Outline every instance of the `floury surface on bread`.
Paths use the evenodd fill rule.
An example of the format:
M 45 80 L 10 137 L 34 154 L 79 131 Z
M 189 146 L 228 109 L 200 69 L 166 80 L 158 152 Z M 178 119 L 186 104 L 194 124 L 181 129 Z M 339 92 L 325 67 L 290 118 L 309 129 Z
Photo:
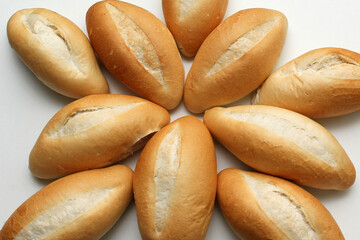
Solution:
M 199 48 L 208 35 L 220 24 L 224 16 L 228 4 L 228 0 L 162 0 L 162 6 L 167 26 L 173 35 L 180 51 L 185 57 L 193 57 L 197 52 Z
M 22 60 L 30 69 L 46 86 L 63 95 L 74 98 L 79 98 L 93 94 L 104 94 L 109 93 L 109 87 L 107 82 L 101 71 L 93 50 L 89 41 L 83 32 L 72 22 L 68 19 L 50 10 L 41 8 L 19 10 L 9 19 L 7 27 L 7 32 L 10 45 L 17 53 Z
M 188 73 L 185 84 L 184 97 L 184 102 L 188 110 L 195 113 L 200 113 L 212 107 L 225 105 L 236 101 L 244 97 L 257 88 L 268 76 L 271 72 L 280 56 L 286 36 L 287 28 L 287 18 L 280 12 L 274 10 L 257 8 L 259 9 L 248 9 L 237 12 L 223 21 L 206 39 L 201 46 Z
M 237 157 L 246 164 L 259 171 L 289 179 L 297 183 L 317 188 L 326 189 L 336 189 L 341 190 L 349 188 L 355 181 L 356 174 L 354 166 L 343 148 L 331 133 L 319 124 L 312 120 L 302 115 L 292 111 L 276 107 L 256 105 L 250 106 L 241 106 L 225 108 L 218 107 L 206 111 L 204 117 L 204 122 L 214 137 L 218 140 Z
M 30 154 L 29 163 L 30 170 L 34 176 L 41 178 L 57 178 L 72 173 L 89 169 L 99 168 L 111 165 L 127 157 L 137 150 L 141 149 L 153 134 L 158 131 L 170 121 L 169 113 L 163 108 L 149 101 L 137 97 L 131 96 L 112 94 L 105 94 L 103 95 L 94 95 L 85 97 L 69 104 L 59 111 L 47 124 L 40 135 Z
M 133 196 L 132 187 L 132 181 L 133 173 L 131 169 L 122 165 L 116 165 L 108 168 L 86 171 L 70 175 L 55 181 L 45 187 L 24 202 L 11 216 L 7 221 L 0 232 L 0 240 L 40 240 L 44 239 L 53 240 L 96 240 L 101 238 L 116 222 L 125 210 Z
M 134 195 L 140 233 L 143 239 L 165 239 L 180 240 L 205 239 L 212 214 L 215 199 L 217 171 L 215 148 L 210 133 L 202 122 L 194 117 L 187 116 L 176 120 L 162 129 L 152 137 L 143 150 L 137 163 L 134 175 Z
M 313 196 L 295 184 L 279 178 L 263 174 L 252 172 L 248 172 L 236 169 L 225 169 L 219 173 L 218 180 L 217 199 L 223 214 L 232 229 L 241 239 L 248 240 L 264 240 L 268 239 L 287 240 L 338 240 L 345 239 L 339 227 L 327 209 Z
M 292 110 L 312 118 L 321 118 L 338 116 L 350 113 L 360 109 L 360 54 L 346 49 L 336 48 L 322 48 L 310 51 L 300 56 L 281 67 L 269 76 L 269 77 L 257 91 L 253 98 L 253 104 L 270 105 L 284 108 Z
M 120 1 L 109 0 L 95 3 L 88 11 L 86 17 L 87 28 L 90 40 L 98 56 L 110 73 L 132 90 L 141 96 L 154 102 L 168 109 L 174 109 L 180 102 L 183 94 L 184 72 L 184 68 L 174 40 L 170 32 L 162 21 L 158 19 L 152 14 L 144 9 L 128 3 Z

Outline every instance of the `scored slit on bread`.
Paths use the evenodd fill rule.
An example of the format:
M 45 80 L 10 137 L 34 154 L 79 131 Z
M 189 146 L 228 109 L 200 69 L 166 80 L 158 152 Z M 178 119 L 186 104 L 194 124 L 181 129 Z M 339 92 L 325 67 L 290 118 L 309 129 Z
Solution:
M 261 87 L 259 87 L 253 96 L 252 103 L 262 105 L 270 105 L 285 108 L 302 114 L 312 118 L 322 118 L 338 116 L 354 112 L 360 109 L 360 55 L 349 50 L 337 48 L 320 48 L 308 52 L 296 58 L 282 66 L 271 74 Z

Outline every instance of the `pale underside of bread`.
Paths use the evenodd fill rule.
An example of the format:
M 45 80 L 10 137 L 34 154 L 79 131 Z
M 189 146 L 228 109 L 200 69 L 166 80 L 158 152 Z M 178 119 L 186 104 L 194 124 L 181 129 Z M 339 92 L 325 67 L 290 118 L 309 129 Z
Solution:
M 153 15 L 145 10 L 134 5 L 118 1 L 103 1 L 95 4 L 90 8 L 87 14 L 87 26 L 90 39 L 95 50 L 104 64 L 111 73 L 128 87 L 140 95 L 163 106 L 169 110 L 177 106 L 181 99 L 184 79 L 184 69 L 174 40 L 169 31 L 163 23 Z
M 258 173 L 247 172 L 236 169 L 226 169 L 219 174 L 218 191 L 218 200 L 223 213 L 232 228 L 238 235 L 244 239 L 285 239 L 300 240 L 340 239 L 344 239 L 340 229 L 331 215 L 325 207 L 312 195 L 296 185 L 282 179 Z
M 192 117 L 186 117 L 177 120 L 164 128 L 153 137 L 145 147 L 141 155 L 135 170 L 134 181 L 135 201 L 137 209 L 139 228 L 143 239 L 204 239 L 212 213 L 216 183 L 216 162 L 211 138 L 205 127 L 196 119 Z M 193 144 L 194 139 L 201 139 L 201 143 L 197 143 L 199 149 L 194 149 Z
M 313 118 L 317 118 L 330 117 L 342 115 L 356 111 L 360 109 L 360 54 L 345 49 L 335 48 L 323 48 L 313 50 L 300 56 L 281 67 L 272 74 L 268 78 L 253 97 L 253 104 L 270 105 L 286 108 L 300 113 Z
M 215 138 L 216 138 L 235 155 L 246 164 L 260 171 L 290 179 L 298 183 L 318 188 L 333 189 L 345 189 L 350 187 L 354 182 L 356 173 L 352 163 L 344 150 L 334 137 L 323 127 L 310 119 L 291 111 L 269 106 L 246 106 L 227 108 L 214 108 L 205 112 L 204 121 Z
M 21 240 L 30 239 L 34 240 L 47 239 L 100 239 L 115 223 L 125 209 L 132 197 L 132 173 L 131 169 L 125 166 L 119 165 L 98 170 L 87 171 L 65 177 L 54 182 L 44 188 L 35 194 L 21 205 L 13 214 L 5 224 L 0 234 L 0 239 L 14 239 Z
M 81 30 L 71 21 L 56 13 L 46 9 L 41 9 L 24 9 L 14 14 L 10 19 L 7 26 L 8 36 L 10 44 L 18 54 L 23 61 L 45 85 L 58 92 L 66 96 L 77 98 L 92 94 L 109 93 L 109 88 L 107 82 L 102 73 L 99 67 L 93 50 L 87 38 Z

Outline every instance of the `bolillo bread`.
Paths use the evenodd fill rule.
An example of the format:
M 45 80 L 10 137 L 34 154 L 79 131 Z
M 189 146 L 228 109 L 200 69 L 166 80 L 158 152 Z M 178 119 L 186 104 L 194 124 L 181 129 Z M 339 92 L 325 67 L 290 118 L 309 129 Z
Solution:
M 354 183 L 356 175 L 354 166 L 342 147 L 332 134 L 318 123 L 300 114 L 288 110 L 270 106 L 252 105 L 254 106 L 243 106 L 224 108 L 217 107 L 205 112 L 204 118 L 204 122 L 214 137 L 218 140 L 237 157 L 246 164 L 259 171 L 291 180 L 297 183 L 317 188 L 342 190 L 348 188 Z
M 142 152 L 135 168 L 133 184 L 135 201 L 138 219 L 138 224 L 142 239 L 164 239 L 168 240 L 205 239 L 206 234 L 212 214 L 216 193 L 217 171 L 215 148 L 210 134 L 202 122 L 195 117 L 187 116 L 176 120 L 159 131 L 146 145 Z
M 170 32 L 164 24 L 152 14 L 144 9 L 128 3 L 114 0 L 96 2 L 88 11 L 86 17 L 87 28 L 90 40 L 97 54 L 109 72 L 129 88 L 141 96 L 154 102 L 164 107 L 169 110 L 174 108 L 179 104 L 182 97 L 184 78 L 184 70 L 182 62 L 174 40 Z
M 27 200 L 15 211 L 7 221 L 0 232 L 0 239 L 5 240 L 13 239 L 14 240 L 36 240 L 45 239 L 50 240 L 54 239 L 59 240 L 93 240 L 100 239 L 116 222 L 125 210 L 133 196 L 132 187 L 132 181 L 133 173 L 131 169 L 122 165 L 117 165 L 103 169 L 91 170 L 67 176 L 53 182 L 42 189 Z
M 277 11 L 268 9 L 247 9 L 238 12 L 223 21 L 206 39 L 201 46 L 188 73 L 185 84 L 184 97 L 184 101 L 188 110 L 195 113 L 200 113 L 209 108 L 228 104 L 240 99 L 254 90 L 268 77 L 275 65 L 280 55 L 286 37 L 287 27 L 287 19 L 283 14 Z
M 107 94 L 102 95 L 94 95 L 85 97 L 69 104 L 54 115 L 44 128 L 30 154 L 29 161 L 29 166 L 33 175 L 39 178 L 57 178 L 72 173 L 80 171 L 108 166 L 117 162 L 127 157 L 144 146 L 148 139 L 170 121 L 169 113 L 163 108 L 151 102 L 137 97 L 123 95 Z
M 272 74 L 268 78 L 253 97 L 253 104 L 267 105 L 271 105 L 289 109 L 295 111 L 312 118 L 322 118 L 342 115 L 356 111 L 360 109 L 360 54 L 345 49 L 337 48 L 322 48 L 310 51 L 300 56 L 281 67 Z
M 109 93 L 109 86 L 101 71 L 91 45 L 84 33 L 72 22 L 66 18 L 50 10 L 39 8 L 21 10 L 15 13 L 9 20 L 7 26 L 7 32 L 10 45 L 14 49 L 25 64 L 45 85 L 57 92 L 68 97 L 79 98 L 93 94 L 102 94 Z
M 298 186 L 285 180 L 275 177 L 253 172 L 248 172 L 236 169 L 225 169 L 219 173 L 218 178 L 217 200 L 224 216 L 234 232 L 243 240 L 265 240 L 269 239 L 286 240 L 337 240 L 344 239 L 342 232 L 328 210 L 312 195 Z
M 167 26 L 173 35 L 180 51 L 185 57 L 193 57 L 205 39 L 221 22 L 225 14 L 228 3 L 228 0 L 162 0 L 162 6 Z

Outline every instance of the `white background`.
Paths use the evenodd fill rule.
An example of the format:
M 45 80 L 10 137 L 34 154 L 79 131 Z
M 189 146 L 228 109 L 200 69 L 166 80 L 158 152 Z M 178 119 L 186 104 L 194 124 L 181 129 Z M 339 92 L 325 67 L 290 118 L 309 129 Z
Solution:
M 10 1 L 0 0 L 0 108 L 1 112 L 0 127 L 0 228 L 16 208 L 29 197 L 50 182 L 34 178 L 28 170 L 28 156 L 39 134 L 47 122 L 55 113 L 73 100 L 56 93 L 44 86 L 21 61 L 10 47 L 7 40 L 6 31 L 6 24 L 11 15 L 20 9 L 27 8 L 41 7 L 53 10 L 73 21 L 86 33 L 85 16 L 88 9 L 96 1 L 88 0 L 52 0 L 26 0 Z M 261 7 L 279 10 L 287 16 L 289 22 L 287 39 L 280 59 L 275 68 L 310 50 L 321 47 L 340 47 L 355 51 L 360 53 L 360 25 L 359 16 L 360 2 L 356 0 L 270 0 L 229 0 L 228 10 L 225 17 L 245 8 Z M 316 196 L 330 211 L 341 228 L 346 239 L 352 240 L 360 239 L 360 229 L 358 221 L 360 214 L 360 187 L 358 179 L 351 188 L 345 191 L 333 191 L 305 188 Z M 360 111 L 348 115 L 334 118 L 318 120 L 318 122 L 330 130 L 342 145 L 359 172 L 360 166 L 359 160 L 360 154 Z M 137 224 L 135 206 L 133 201 L 114 228 L 102 239 L 140 239 Z M 226 223 L 217 205 L 216 205 L 206 239 L 237 239 Z M 246 169 L 244 165 L 216 142 L 218 165 L 218 171 L 230 167 Z M 148 10 L 164 21 L 162 13 L 161 0 L 127 0 Z M 104 73 L 109 82 L 111 89 L 111 93 L 121 93 L 134 95 L 115 79 L 103 68 Z M 179 107 L 171 112 L 172 121 L 182 116 L 190 114 L 182 103 Z M 139 153 L 122 162 L 134 169 Z M 192 60 L 184 59 L 184 65 L 186 72 L 190 69 Z M 250 97 L 247 97 L 235 104 L 250 104 Z

